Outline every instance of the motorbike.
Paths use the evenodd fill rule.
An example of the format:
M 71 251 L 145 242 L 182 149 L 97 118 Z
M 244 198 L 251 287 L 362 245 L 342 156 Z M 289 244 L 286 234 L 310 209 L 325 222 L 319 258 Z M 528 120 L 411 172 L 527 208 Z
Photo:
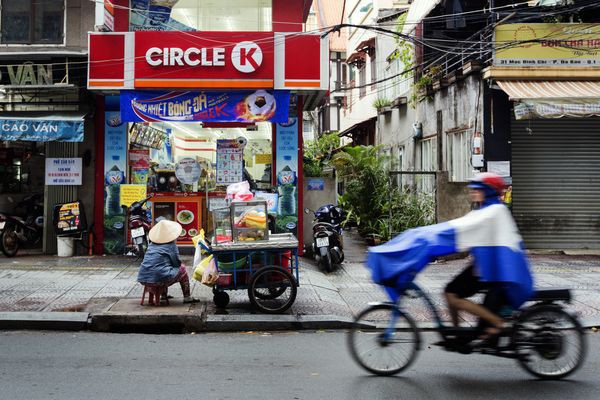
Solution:
M 312 250 L 320 267 L 327 272 L 332 272 L 335 266 L 340 264 L 344 261 L 343 242 L 343 231 L 341 225 L 343 218 L 343 211 L 340 207 L 330 204 L 321 207 L 315 211 L 305 208 L 305 214 L 313 213 L 315 217 L 312 228 L 313 232 L 313 239 Z
M 148 236 L 147 236 L 151 226 L 151 222 L 149 221 L 147 212 L 144 208 L 144 206 L 151 197 L 144 199 L 144 200 L 132 203 L 128 212 L 128 224 L 133 244 L 138 256 L 144 255 L 148 245 Z
M 8 257 L 14 257 L 22 245 L 39 243 L 43 235 L 44 216 L 43 207 L 43 202 L 44 198 L 43 194 L 34 194 L 24 198 L 23 200 L 16 204 L 13 214 L 4 213 L 0 213 L 0 248 L 3 254 Z M 8 201 L 13 201 L 10 197 Z

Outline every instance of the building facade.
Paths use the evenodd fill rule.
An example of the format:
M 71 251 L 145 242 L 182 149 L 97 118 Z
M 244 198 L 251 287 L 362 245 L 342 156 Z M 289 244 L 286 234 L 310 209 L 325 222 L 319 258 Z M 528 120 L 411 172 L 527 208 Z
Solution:
M 163 219 L 177 220 L 184 227 L 177 244 L 191 245 L 191 238 L 202 229 L 209 231 L 220 229 L 211 212 L 225 204 L 226 186 L 246 180 L 250 182 L 258 197 L 267 201 L 278 232 L 295 232 L 302 223 L 302 169 L 303 111 L 315 109 L 328 87 L 327 42 L 316 32 L 304 32 L 312 1 L 298 0 L 224 0 L 218 2 L 196 1 L 180 2 L 156 13 L 152 4 L 126 3 L 125 9 L 105 7 L 104 32 L 90 35 L 90 69 L 88 87 L 96 93 L 105 106 L 97 121 L 98 135 L 97 148 L 104 151 L 102 160 L 98 159 L 97 191 L 106 195 L 105 207 L 95 207 L 96 217 L 105 221 L 100 251 L 124 253 L 130 244 L 125 211 L 131 201 L 151 197 L 149 211 L 152 223 Z
M 80 200 L 89 226 L 93 224 L 94 190 L 94 126 L 92 121 L 94 110 L 93 102 L 86 89 L 87 61 L 87 33 L 94 29 L 94 3 L 82 0 L 44 1 L 3 1 L 0 13 L 0 107 L 2 115 L 0 138 L 0 210 L 21 216 L 33 227 L 40 230 L 40 240 L 29 247 L 54 255 L 57 248 L 57 236 L 52 222 L 55 205 Z M 38 195 L 34 201 L 43 205 L 43 216 L 27 214 L 18 204 L 31 195 Z M 79 246 L 81 252 L 88 252 L 83 246 Z

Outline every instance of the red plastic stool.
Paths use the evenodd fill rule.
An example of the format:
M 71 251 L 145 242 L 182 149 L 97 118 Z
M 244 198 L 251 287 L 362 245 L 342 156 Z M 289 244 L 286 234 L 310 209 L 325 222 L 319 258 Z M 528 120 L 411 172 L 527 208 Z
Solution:
M 151 283 L 142 283 L 144 288 L 140 304 L 144 306 L 144 302 L 145 298 L 147 292 L 148 294 L 148 301 L 150 305 L 160 306 L 161 295 L 164 293 L 166 295 L 168 287 L 163 284 Z M 166 299 L 166 304 L 169 305 L 168 297 Z

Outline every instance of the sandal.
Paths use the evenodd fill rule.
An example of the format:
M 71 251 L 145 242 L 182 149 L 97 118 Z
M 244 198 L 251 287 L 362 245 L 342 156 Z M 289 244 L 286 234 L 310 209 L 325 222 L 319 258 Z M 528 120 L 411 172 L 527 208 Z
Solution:
M 200 302 L 200 300 L 190 296 L 191 297 L 186 297 L 183 299 L 183 303 L 185 304 L 194 303 Z

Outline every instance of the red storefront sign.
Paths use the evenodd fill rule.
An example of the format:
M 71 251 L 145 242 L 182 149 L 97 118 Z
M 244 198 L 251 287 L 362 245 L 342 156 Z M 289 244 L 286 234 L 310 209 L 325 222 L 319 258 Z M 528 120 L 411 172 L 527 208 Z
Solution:
M 89 33 L 89 62 L 88 89 L 189 89 L 193 88 L 238 89 L 258 88 L 273 89 L 328 90 L 328 42 L 316 34 L 293 34 L 266 32 L 144 32 Z
M 135 34 L 135 88 L 158 88 L 185 87 L 189 88 L 234 87 L 273 87 L 274 52 L 274 33 L 245 33 L 239 32 L 231 33 L 225 38 L 222 33 L 208 32 L 145 32 Z

